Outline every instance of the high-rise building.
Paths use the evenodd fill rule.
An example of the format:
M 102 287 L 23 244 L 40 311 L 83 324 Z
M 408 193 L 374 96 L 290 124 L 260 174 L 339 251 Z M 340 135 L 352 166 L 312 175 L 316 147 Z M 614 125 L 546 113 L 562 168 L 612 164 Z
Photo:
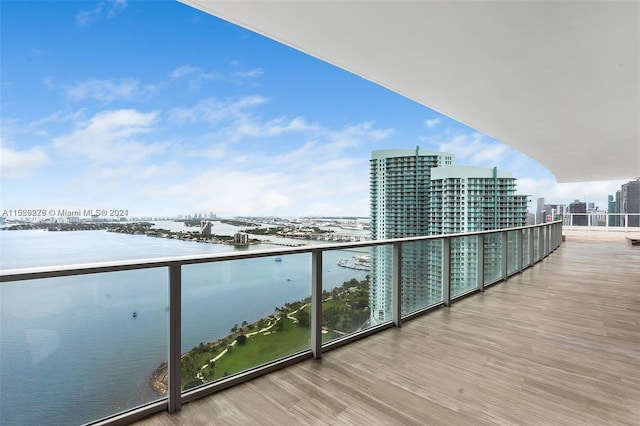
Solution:
M 429 235 L 430 228 L 429 213 L 429 195 L 431 171 L 435 167 L 454 164 L 454 154 L 438 152 L 422 151 L 417 146 L 415 150 L 383 150 L 373 151 L 370 166 L 371 238 L 374 240 Z M 372 323 L 377 323 L 390 319 L 392 292 L 392 257 L 391 246 L 373 248 L 371 255 L 370 302 Z M 401 264 L 403 275 L 403 298 L 408 300 L 423 299 L 429 295 L 426 286 L 418 286 L 414 283 L 427 282 L 431 271 L 427 266 L 428 244 L 405 245 Z
M 545 223 L 558 220 L 561 220 L 565 211 L 565 206 L 561 204 L 545 204 L 543 207 L 543 221 L 540 223 Z
M 537 199 L 536 218 L 536 223 L 544 223 L 545 221 L 545 214 L 544 210 L 545 202 L 544 198 L 539 198 Z
M 434 168 L 431 173 L 429 220 L 431 235 L 481 231 L 523 226 L 527 224 L 527 210 L 528 196 L 516 194 L 516 180 L 510 173 L 488 168 L 452 165 Z M 458 238 L 451 241 L 450 283 L 452 293 L 457 294 L 470 287 L 474 287 L 476 282 L 477 265 L 467 260 L 477 258 L 477 238 Z M 496 241 L 486 241 L 484 259 L 486 264 L 499 267 L 502 254 L 501 248 Z M 431 252 L 429 257 L 431 269 L 440 269 L 442 264 L 442 251 L 438 249 Z M 429 288 L 440 288 L 441 274 L 429 274 Z
M 571 226 L 588 226 L 588 216 L 586 215 L 587 207 L 586 202 L 582 202 L 578 200 L 573 201 L 575 202 L 570 203 L 569 211 L 572 215 L 572 221 Z
M 620 190 L 616 191 L 615 198 L 611 195 L 609 196 L 608 213 L 616 215 L 609 215 L 609 226 L 621 226 L 640 227 L 640 178 L 622 185 Z
M 527 196 L 515 195 L 515 179 L 508 173 L 492 169 L 454 165 L 454 154 L 425 151 L 417 150 L 382 150 L 373 152 L 371 162 L 371 239 L 382 239 L 497 229 L 527 225 Z M 434 303 L 442 298 L 442 242 L 427 242 L 403 244 L 401 263 L 402 273 L 402 312 L 410 312 Z M 373 324 L 390 319 L 392 295 L 391 247 L 386 246 L 373 249 L 370 297 Z M 475 284 L 477 266 L 465 264 L 464 259 L 473 258 L 477 249 L 477 239 L 457 239 L 452 242 L 451 271 L 452 290 L 457 291 L 472 279 Z M 490 263 L 491 252 L 484 256 Z
M 630 181 L 627 183 L 622 185 L 621 190 L 622 201 L 621 206 L 621 213 L 629 214 L 627 226 L 634 227 L 640 226 L 640 203 L 640 179 L 636 179 L 635 181 Z
M 619 197 L 620 191 L 617 191 L 616 196 L 610 195 L 608 197 L 608 204 L 607 213 L 609 213 L 608 220 L 608 226 L 620 226 L 620 218 L 616 214 L 620 213 L 620 209 L 618 201 Z

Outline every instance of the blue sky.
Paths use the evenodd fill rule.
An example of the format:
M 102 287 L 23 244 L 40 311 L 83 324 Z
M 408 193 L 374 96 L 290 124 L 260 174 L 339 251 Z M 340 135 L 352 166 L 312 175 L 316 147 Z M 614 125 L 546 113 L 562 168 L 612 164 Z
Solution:
M 550 203 L 568 203 L 578 198 L 606 207 L 606 198 L 625 181 L 559 184 L 545 168 L 524 155 L 449 118 L 337 68 L 174 1 L 150 2 L 94 1 L 1 1 L 0 102 L 1 170 L 0 209 L 127 209 L 130 215 L 170 215 L 214 212 L 221 216 L 250 215 L 369 215 L 369 161 L 371 150 L 420 147 L 426 150 L 454 152 L 457 164 L 493 167 L 512 172 L 517 179 L 519 192 L 536 198 L 543 197 Z

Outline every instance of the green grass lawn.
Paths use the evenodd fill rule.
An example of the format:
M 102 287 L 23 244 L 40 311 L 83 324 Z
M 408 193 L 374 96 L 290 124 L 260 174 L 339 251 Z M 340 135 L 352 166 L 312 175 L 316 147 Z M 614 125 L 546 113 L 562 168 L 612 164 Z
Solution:
M 249 337 L 244 345 L 237 344 L 226 354 L 216 362 L 213 369 L 208 368 L 204 377 L 208 380 L 214 380 L 225 376 L 243 371 L 309 348 L 310 344 L 310 329 L 299 327 L 288 319 L 283 319 L 285 328 L 281 331 L 274 331 L 276 327 L 267 335 L 259 334 Z
M 310 348 L 310 328 L 297 324 L 285 317 L 279 321 L 282 325 L 277 324 L 270 328 L 269 332 L 250 336 L 243 345 L 238 343 L 219 359 L 213 363 L 209 362 L 227 348 L 229 344 L 241 334 L 235 334 L 215 343 L 201 344 L 184 354 L 182 361 L 182 378 L 185 389 L 203 383 L 195 377 L 200 372 L 205 381 L 211 381 L 257 367 L 264 364 Z M 341 332 L 351 333 L 369 317 L 368 309 L 357 308 L 357 313 L 353 306 L 362 306 L 368 298 L 368 280 L 357 282 L 353 280 L 344 283 L 342 288 L 329 300 L 323 302 L 323 317 L 327 320 L 331 319 L 329 328 L 338 326 Z M 327 342 L 343 335 L 330 329 L 322 338 L 323 342 Z M 254 332 L 262 323 L 266 323 L 266 319 L 248 327 Z M 307 322 L 312 309 L 308 306 L 302 309 L 307 313 Z M 288 307 L 295 310 L 304 301 L 300 301 Z M 356 285 L 358 292 L 351 291 Z M 207 368 L 201 369 L 205 364 L 209 364 Z M 242 332 L 247 333 L 246 327 Z

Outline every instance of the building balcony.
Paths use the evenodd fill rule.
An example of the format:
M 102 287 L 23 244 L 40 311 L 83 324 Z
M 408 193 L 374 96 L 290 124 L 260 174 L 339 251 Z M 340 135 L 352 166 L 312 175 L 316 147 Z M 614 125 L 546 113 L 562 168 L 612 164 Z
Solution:
M 121 304 L 107 277 L 117 275 L 118 287 L 149 273 L 156 277 L 154 298 L 167 297 L 168 341 L 162 336 L 152 345 L 167 345 L 168 372 L 168 395 L 149 399 L 147 403 L 126 402 L 102 413 L 85 410 L 77 401 L 69 402 L 64 394 L 57 395 L 56 406 L 72 405 L 83 422 L 128 423 L 143 419 L 143 424 L 198 424 L 205 421 L 253 424 L 262 415 L 260 423 L 274 424 L 307 418 L 307 422 L 351 423 L 358 416 L 368 422 L 367 411 L 381 422 L 391 419 L 405 423 L 413 419 L 429 420 L 435 415 L 451 423 L 462 422 L 468 416 L 505 423 L 513 420 L 507 415 L 521 415 L 509 404 L 497 409 L 499 398 L 543 412 L 563 406 L 560 419 L 587 404 L 598 408 L 588 416 L 610 415 L 608 406 L 598 398 L 605 393 L 616 395 L 617 416 L 624 421 L 637 407 L 638 376 L 629 371 L 638 360 L 637 312 L 632 309 L 638 302 L 638 253 L 619 232 L 617 243 L 579 244 L 571 239 L 561 247 L 560 222 L 530 227 L 476 233 L 238 253 L 0 272 L 1 285 L 16 284 L 7 295 L 31 283 L 65 289 L 64 281 L 87 276 L 103 277 L 80 283 L 91 294 L 113 293 L 108 303 Z M 298 260 L 308 265 L 308 286 L 311 321 L 307 344 L 217 379 L 204 377 L 195 387 L 183 387 L 185 348 L 180 343 L 191 327 L 194 281 L 203 275 L 212 283 L 218 267 L 238 286 L 245 285 L 234 277 L 252 264 L 280 265 L 274 258 L 284 258 L 283 265 Z M 376 254 L 376 247 L 384 249 L 385 263 L 397 284 L 391 288 L 369 289 L 369 300 L 390 297 L 392 308 L 377 325 L 360 326 L 340 336 L 323 334 L 326 296 L 323 275 L 334 250 L 364 248 Z M 402 274 L 414 273 L 405 259 L 418 254 L 440 285 L 416 289 L 409 309 L 400 302 Z M 80 352 L 65 360 L 70 365 L 91 365 L 93 356 Z M 485 249 L 461 254 L 456 248 L 460 242 Z M 409 401 L 426 401 L 423 408 L 398 409 Z M 92 388 L 107 402 L 116 395 L 101 390 L 94 382 Z M 551 395 L 566 392 L 567 401 L 551 403 Z M 47 387 L 32 387 L 34 401 Z M 198 297 L 206 297 L 210 283 L 199 289 Z M 456 274 L 457 267 L 465 264 L 465 277 Z M 245 407 L 239 412 L 218 409 L 222 407 Z M 10 392 L 2 392 L 5 403 L 15 396 Z M 140 353 L 148 357 L 147 347 L 140 342 Z M 46 353 L 46 348 L 34 347 L 35 353 Z M 342 392 L 353 393 L 353 398 L 343 397 Z M 143 359 L 129 361 L 145 366 Z M 161 411 L 173 412 L 145 418 Z M 532 416 L 521 423 L 536 422 Z M 134 386 L 147 387 L 146 380 Z M 263 378 L 246 381 L 270 372 Z M 162 280 L 162 269 L 169 272 Z M 48 409 L 53 418 L 56 408 Z M 548 352 L 555 343 L 555 353 Z
M 320 360 L 308 360 L 186 405 L 176 414 L 162 413 L 138 422 L 143 426 L 190 424 L 423 424 L 459 425 L 464 424 L 552 424 L 556 425 L 601 424 L 635 425 L 640 417 L 640 334 L 638 310 L 640 303 L 640 252 L 619 234 L 596 233 L 597 242 L 577 232 L 569 232 L 566 242 L 540 264 L 479 293 L 454 303 L 450 308 L 440 309 L 353 343 L 325 353 Z

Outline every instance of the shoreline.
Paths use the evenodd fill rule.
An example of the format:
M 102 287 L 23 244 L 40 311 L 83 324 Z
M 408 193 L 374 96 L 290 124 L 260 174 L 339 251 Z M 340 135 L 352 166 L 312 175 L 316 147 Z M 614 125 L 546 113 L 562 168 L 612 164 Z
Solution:
M 297 325 L 300 320 L 297 314 L 311 304 L 311 297 L 290 303 L 286 303 L 280 308 L 276 307 L 275 312 L 250 324 L 244 321 L 241 327 L 236 324 L 227 335 L 212 342 L 202 343 L 181 354 L 182 382 L 182 386 L 193 387 L 193 382 L 199 382 L 195 385 L 204 384 L 212 379 L 204 377 L 203 372 L 231 350 L 238 343 L 243 346 L 248 339 L 259 334 L 267 335 L 272 333 L 273 328 L 279 325 L 278 331 L 284 330 L 284 318 Z M 354 278 L 348 281 L 344 281 L 341 286 L 333 288 L 331 292 L 323 293 L 322 304 L 331 300 L 343 301 L 349 311 L 354 310 L 361 311 L 366 302 L 358 303 L 358 297 L 354 296 L 359 290 L 368 289 L 369 282 L 367 278 L 360 281 Z M 166 396 L 168 389 L 168 362 L 164 361 L 155 368 L 149 377 L 148 386 L 157 396 Z M 349 325 L 338 327 L 338 323 L 342 324 L 342 319 L 331 315 L 332 320 L 327 316 L 327 329 L 344 336 L 351 331 Z M 201 357 L 203 353 L 214 352 L 206 357 L 206 361 L 201 360 L 195 366 L 193 357 Z M 362 327 L 363 320 L 359 318 L 357 330 Z M 325 324 L 323 324 L 323 333 L 325 333 Z M 185 372 L 185 362 L 188 366 Z M 352 306 L 355 302 L 357 306 Z M 307 324 L 309 319 L 307 314 Z M 242 337 L 242 342 L 238 339 Z M 195 372 L 195 377 L 191 377 Z
M 163 361 L 152 373 L 149 380 L 149 386 L 154 393 L 158 396 L 166 396 L 168 389 L 168 382 L 167 378 L 168 372 L 168 365 L 167 361 Z

